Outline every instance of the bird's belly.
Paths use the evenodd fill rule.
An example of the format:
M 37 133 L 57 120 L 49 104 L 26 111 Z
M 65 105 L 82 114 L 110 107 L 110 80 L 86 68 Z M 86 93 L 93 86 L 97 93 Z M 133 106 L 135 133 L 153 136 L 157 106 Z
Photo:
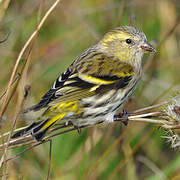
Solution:
M 83 100 L 82 102 L 84 105 L 84 112 L 80 118 L 72 120 L 72 122 L 75 126 L 79 126 L 92 125 L 102 122 L 107 122 L 109 123 L 114 121 L 114 116 L 117 111 L 125 102 L 129 96 L 129 92 L 126 91 L 128 90 L 119 89 L 121 90 L 113 90 L 104 95 L 100 98 L 98 100 L 98 97 L 89 97 Z
M 127 88 L 121 89 L 113 89 L 107 93 L 106 93 L 100 97 L 96 96 L 89 97 L 82 100 L 81 102 L 84 106 L 84 111 L 81 117 L 81 118 L 76 119 L 72 120 L 72 123 L 77 126 L 81 126 L 92 125 L 102 122 L 105 122 L 110 123 L 114 121 L 114 116 L 116 113 L 123 105 L 128 99 L 134 91 L 134 90 L 137 86 L 138 83 L 140 79 L 140 75 L 138 79 L 132 80 L 132 85 Z

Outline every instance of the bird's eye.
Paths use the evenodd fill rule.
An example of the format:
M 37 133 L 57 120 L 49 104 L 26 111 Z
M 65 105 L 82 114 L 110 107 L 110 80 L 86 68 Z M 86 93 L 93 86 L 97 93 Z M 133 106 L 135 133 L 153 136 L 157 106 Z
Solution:
M 126 39 L 126 43 L 129 44 L 131 44 L 132 40 L 130 39 Z

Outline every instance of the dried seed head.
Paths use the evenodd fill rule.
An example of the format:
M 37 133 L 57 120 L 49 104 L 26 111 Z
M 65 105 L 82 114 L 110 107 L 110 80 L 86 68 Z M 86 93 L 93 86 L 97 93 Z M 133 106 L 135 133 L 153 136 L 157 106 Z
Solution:
M 174 97 L 171 102 L 166 108 L 165 111 L 170 118 L 176 121 L 180 122 L 180 95 L 179 95 L 175 97 Z
M 172 148 L 180 148 L 180 136 L 173 131 L 172 130 L 168 130 L 166 135 L 164 136 L 160 136 L 163 138 L 167 139 L 167 142 L 170 143 Z

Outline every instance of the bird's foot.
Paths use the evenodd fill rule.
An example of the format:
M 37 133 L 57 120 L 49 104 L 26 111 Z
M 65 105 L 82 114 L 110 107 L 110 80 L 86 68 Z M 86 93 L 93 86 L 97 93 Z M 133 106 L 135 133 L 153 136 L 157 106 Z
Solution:
M 126 110 L 123 109 L 122 113 L 114 116 L 114 121 L 121 121 L 126 127 L 128 124 L 128 118 L 131 113 L 126 111 Z
M 74 126 L 77 130 L 78 134 L 81 134 L 81 127 L 75 126 Z

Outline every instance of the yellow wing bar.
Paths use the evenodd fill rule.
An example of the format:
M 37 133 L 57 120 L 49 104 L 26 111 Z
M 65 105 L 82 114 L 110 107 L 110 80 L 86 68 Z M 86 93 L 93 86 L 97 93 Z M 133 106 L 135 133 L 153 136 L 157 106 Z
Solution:
M 81 79 L 90 83 L 102 85 L 106 85 L 111 84 L 117 82 L 117 80 L 105 80 L 102 78 L 98 77 L 94 77 L 90 75 L 84 74 L 79 74 L 79 76 Z

